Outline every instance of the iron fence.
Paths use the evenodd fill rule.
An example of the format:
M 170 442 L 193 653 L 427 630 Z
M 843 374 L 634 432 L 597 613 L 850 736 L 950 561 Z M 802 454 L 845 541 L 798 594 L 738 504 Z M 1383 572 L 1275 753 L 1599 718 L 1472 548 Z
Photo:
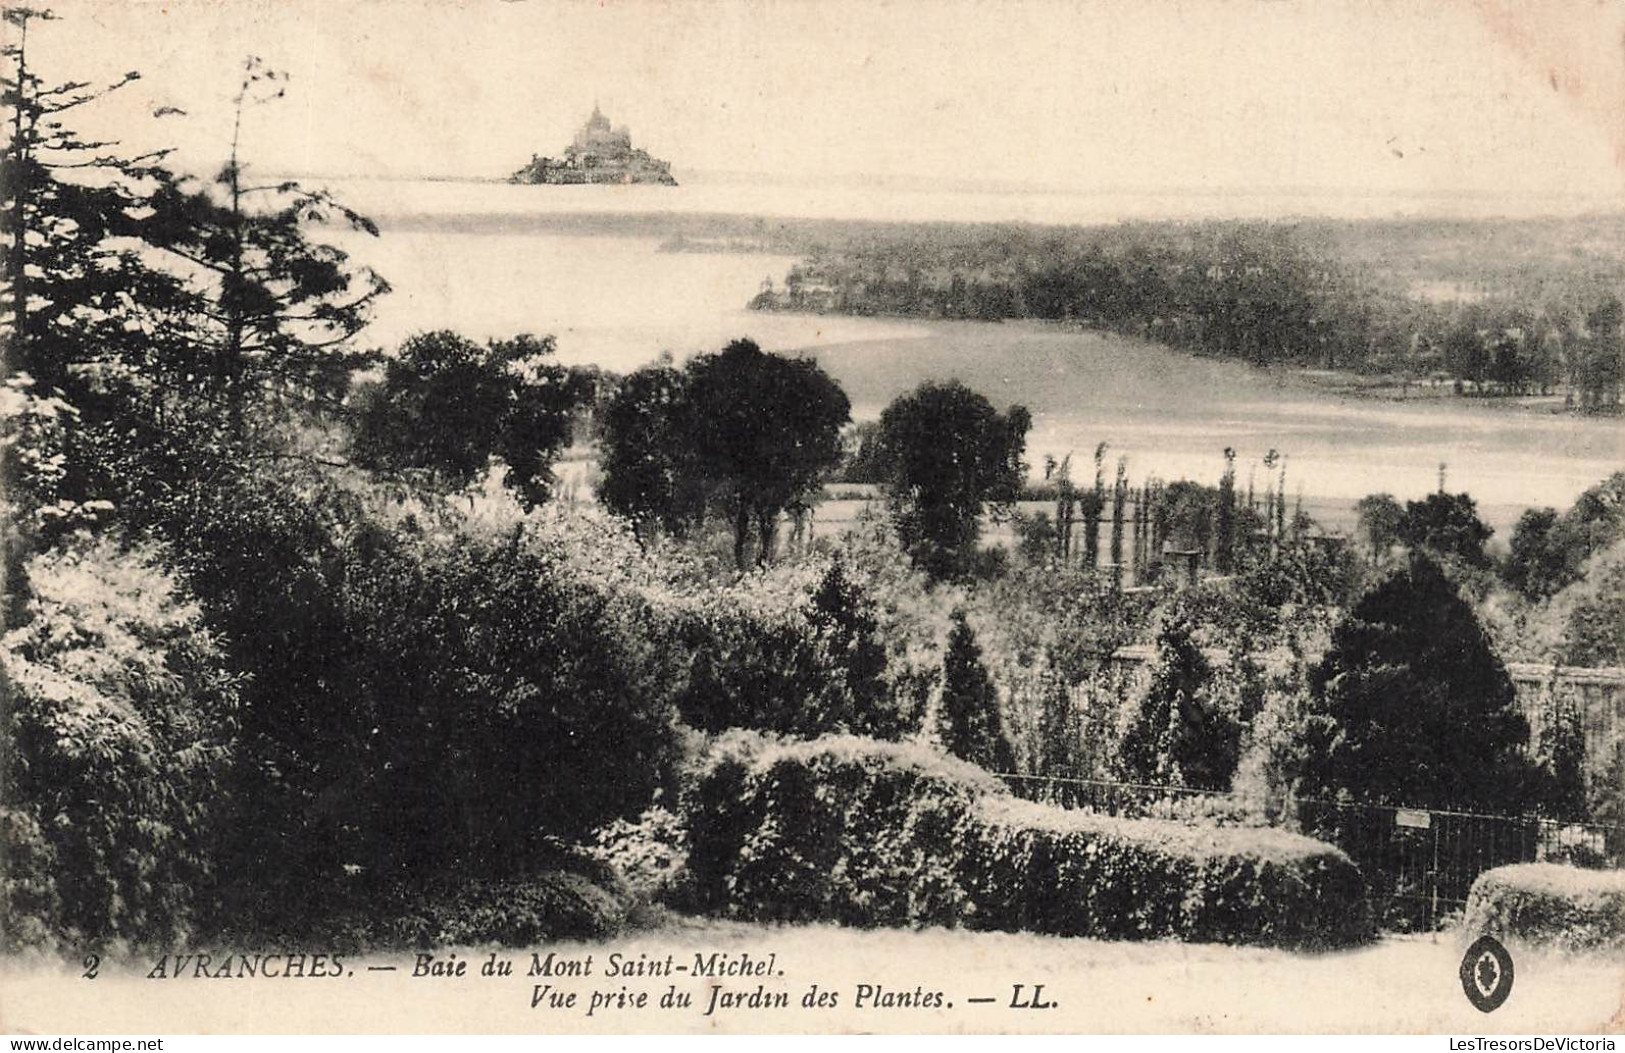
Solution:
M 1625 826 L 1571 823 L 1534 816 L 1508 816 L 1360 804 L 1285 796 L 1265 797 L 1180 787 L 1010 774 L 1000 776 L 1017 796 L 1069 808 L 1128 818 L 1152 818 L 1212 825 L 1280 827 L 1338 844 L 1362 867 L 1384 926 L 1395 929 L 1433 928 L 1449 913 L 1464 908 L 1473 882 L 1484 870 L 1520 862 L 1557 861 L 1590 867 L 1625 868 Z

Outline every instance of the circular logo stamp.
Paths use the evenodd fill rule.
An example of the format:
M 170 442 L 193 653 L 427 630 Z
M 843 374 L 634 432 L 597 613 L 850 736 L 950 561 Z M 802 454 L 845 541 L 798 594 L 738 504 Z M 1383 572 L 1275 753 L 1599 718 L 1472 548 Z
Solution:
M 1473 942 L 1462 961 L 1459 972 L 1463 990 L 1468 1000 L 1481 1012 L 1489 1013 L 1499 1008 L 1509 997 L 1514 982 L 1514 968 L 1512 958 L 1503 945 L 1492 936 L 1484 935 Z

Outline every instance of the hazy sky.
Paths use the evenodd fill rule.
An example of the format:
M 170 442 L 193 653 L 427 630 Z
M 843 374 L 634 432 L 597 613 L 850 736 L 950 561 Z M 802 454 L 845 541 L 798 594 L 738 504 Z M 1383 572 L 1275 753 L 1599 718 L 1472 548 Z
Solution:
M 95 118 L 132 142 L 178 143 L 190 163 L 216 163 L 230 138 L 229 101 L 243 57 L 250 52 L 291 75 L 286 99 L 254 109 L 245 120 L 245 156 L 263 169 L 311 173 L 504 177 L 533 153 L 558 153 L 596 101 L 643 146 L 684 170 L 735 170 L 787 177 L 940 175 L 958 179 L 1026 182 L 1080 191 L 1129 187 L 1365 187 L 1377 191 L 1621 194 L 1625 179 L 1625 6 L 1616 2 L 1178 2 L 688 2 L 509 0 L 276 0 L 59 0 L 60 20 L 32 31 L 32 60 L 51 78 L 84 78 L 138 68 L 145 78 Z M 150 119 L 157 106 L 181 106 L 188 116 Z

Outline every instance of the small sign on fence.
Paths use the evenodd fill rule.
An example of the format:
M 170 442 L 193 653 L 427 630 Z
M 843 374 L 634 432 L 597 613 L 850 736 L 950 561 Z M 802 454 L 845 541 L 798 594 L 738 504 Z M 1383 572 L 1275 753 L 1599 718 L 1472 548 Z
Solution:
M 1394 819 L 1396 826 L 1417 829 L 1429 829 L 1431 825 L 1431 813 L 1425 810 L 1407 809 L 1396 809 Z

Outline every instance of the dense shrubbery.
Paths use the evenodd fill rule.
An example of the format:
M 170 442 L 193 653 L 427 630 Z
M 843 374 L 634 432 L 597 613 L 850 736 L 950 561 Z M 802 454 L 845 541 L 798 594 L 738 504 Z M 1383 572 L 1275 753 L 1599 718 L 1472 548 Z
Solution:
M 434 504 L 392 518 L 357 492 L 315 475 L 259 475 L 212 491 L 199 488 L 157 509 L 158 527 L 172 536 L 215 624 L 225 629 L 233 667 L 251 677 L 245 690 L 237 787 L 246 812 L 230 846 L 236 873 L 257 875 L 241 894 L 256 910 L 317 916 L 345 891 L 357 894 L 471 865 L 495 879 L 523 875 L 543 857 L 546 837 L 581 837 L 604 821 L 642 811 L 669 772 L 679 749 L 670 686 L 677 679 L 648 635 L 649 605 L 636 591 L 597 583 L 561 552 L 557 535 L 517 520 L 488 524 L 437 518 Z M 276 874 L 288 875 L 285 885 L 266 887 Z
M 890 645 L 896 638 L 882 631 L 891 618 L 838 558 L 816 575 L 817 564 L 754 576 L 723 590 L 712 587 L 667 608 L 671 653 L 682 657 L 686 671 L 675 696 L 680 714 L 693 727 L 712 732 L 740 728 L 807 737 L 848 731 L 893 740 L 918 727 L 934 673 L 928 677 L 901 647 L 894 655 Z
M 25 567 L 31 592 L 23 624 L 6 635 L 0 657 L 11 700 L 0 735 L 10 753 L 12 781 L 0 812 L 6 832 L 5 943 L 99 942 L 173 942 L 186 938 L 210 907 L 216 873 L 213 847 L 228 817 L 220 780 L 230 761 L 239 681 L 224 670 L 221 647 L 202 625 L 200 609 L 183 596 L 154 548 L 121 549 L 104 540 L 55 550 L 33 558 Z
M 851 925 L 948 924 L 1114 938 L 1161 938 L 1295 945 L 1341 945 L 1366 937 L 1361 874 L 1342 852 L 1316 841 L 1275 830 L 1197 827 L 1168 822 L 1112 819 L 1013 800 L 981 770 L 918 746 L 901 746 L 845 737 L 788 745 L 737 735 L 716 751 L 684 797 L 683 816 L 690 833 L 689 877 L 697 905 L 716 912 L 757 919 L 840 922 Z
M 1192 941 L 1301 946 L 1337 946 L 1359 941 L 1370 933 L 1360 872 L 1344 853 L 1326 844 L 1279 830 L 1197 826 L 1165 821 L 1116 819 L 1010 799 L 986 802 L 978 811 L 971 891 L 978 907 L 976 925 L 986 928 L 1125 939 L 1172 937 Z
M 1469 895 L 1463 931 L 1469 940 L 1483 934 L 1556 949 L 1625 953 L 1625 872 L 1586 870 L 1550 864 L 1521 864 L 1489 870 L 1478 876 Z

